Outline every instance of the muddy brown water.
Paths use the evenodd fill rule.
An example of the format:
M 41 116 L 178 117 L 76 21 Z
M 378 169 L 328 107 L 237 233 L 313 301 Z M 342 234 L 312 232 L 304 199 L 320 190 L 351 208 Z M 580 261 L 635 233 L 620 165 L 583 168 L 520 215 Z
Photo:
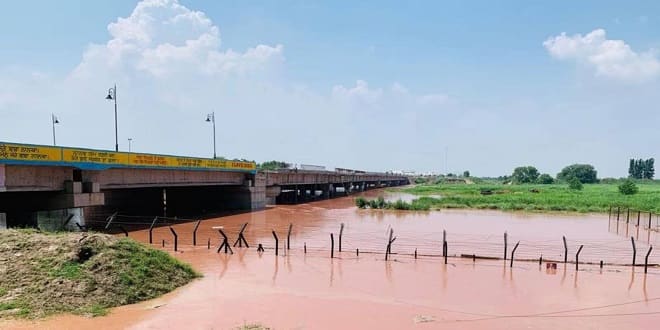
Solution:
M 541 328 L 582 329 L 655 328 L 660 320 L 660 269 L 652 267 L 646 275 L 641 267 L 607 265 L 601 270 L 598 265 L 582 264 L 575 271 L 575 265 L 559 263 L 556 269 L 546 269 L 546 263 L 515 261 L 512 269 L 508 261 L 458 258 L 462 254 L 503 257 L 503 233 L 507 231 L 509 256 L 516 242 L 520 241 L 515 258 L 563 260 L 562 236 L 566 236 L 569 250 L 568 260 L 573 261 L 579 245 L 584 245 L 579 262 L 621 264 L 632 263 L 630 236 L 637 237 L 637 263 L 643 263 L 648 246 L 659 243 L 658 233 L 623 222 L 609 221 L 607 215 L 538 214 L 456 210 L 427 212 L 404 212 L 355 209 L 352 198 L 340 198 L 301 205 L 272 207 L 266 210 L 205 220 L 198 229 L 196 246 L 192 246 L 193 222 L 172 226 L 179 236 L 178 252 L 173 252 L 172 235 L 167 226 L 154 229 L 154 246 L 168 251 L 204 274 L 203 278 L 158 299 L 113 309 L 108 316 L 95 318 L 61 315 L 39 321 L 3 321 L 1 328 L 172 329 L 231 329 L 247 323 L 260 323 L 276 329 L 516 329 Z M 215 227 L 222 226 L 233 245 L 240 227 L 247 222 L 245 236 L 251 248 L 234 248 L 234 254 L 215 253 L 221 238 Z M 336 250 L 341 222 L 345 224 L 341 252 L 335 251 L 335 259 L 330 259 L 330 233 L 334 233 Z M 383 257 L 389 228 L 394 229 L 393 257 L 387 263 Z M 448 265 L 441 259 L 443 230 L 446 230 L 449 254 Z M 132 238 L 148 243 L 148 230 L 130 232 Z M 279 256 L 275 256 L 272 229 L 280 236 Z M 291 250 L 285 250 L 288 227 L 292 223 Z M 660 263 L 659 251 L 648 259 L 652 263 Z M 372 191 L 365 194 L 370 198 L 389 193 Z M 267 249 L 262 255 L 255 251 L 259 242 Z M 209 237 L 212 243 L 211 250 L 206 245 Z M 392 200 L 402 195 L 387 195 Z M 419 259 L 412 257 L 417 248 Z

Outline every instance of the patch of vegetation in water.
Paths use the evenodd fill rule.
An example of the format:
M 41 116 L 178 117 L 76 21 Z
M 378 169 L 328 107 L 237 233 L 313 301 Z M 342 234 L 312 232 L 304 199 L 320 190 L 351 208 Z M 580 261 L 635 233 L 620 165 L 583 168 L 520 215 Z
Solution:
M 368 200 L 363 197 L 358 197 L 355 199 L 355 203 L 358 208 L 367 209 L 365 208 L 376 209 L 384 209 L 403 210 L 422 211 L 426 211 L 430 210 L 431 206 L 431 198 L 427 197 L 416 199 L 411 202 L 407 202 L 400 199 L 394 202 L 386 201 L 383 197 L 379 197 L 376 199 Z
M 182 263 L 165 252 L 148 247 L 128 238 L 119 239 L 109 235 L 94 233 L 42 233 L 31 230 L 0 230 L 0 259 L 5 267 L 0 267 L 0 278 L 4 279 L 0 285 L 0 318 L 17 317 L 36 318 L 64 312 L 94 316 L 106 315 L 108 308 L 155 298 L 189 282 L 200 275 L 188 265 Z

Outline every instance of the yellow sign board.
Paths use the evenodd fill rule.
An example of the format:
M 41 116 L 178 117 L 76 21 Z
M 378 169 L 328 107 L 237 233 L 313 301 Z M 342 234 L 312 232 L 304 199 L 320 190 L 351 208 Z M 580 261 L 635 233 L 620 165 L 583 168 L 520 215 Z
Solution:
M 17 161 L 22 163 L 45 162 L 54 162 L 77 167 L 84 167 L 90 164 L 99 168 L 118 167 L 178 168 L 210 170 L 256 171 L 256 164 L 252 162 L 245 162 L 200 158 L 134 153 L 116 152 L 100 150 L 66 148 L 31 145 L 12 144 L 0 142 L 0 160 Z
M 63 149 L 63 160 L 66 162 L 78 162 L 102 164 L 115 165 L 128 165 L 128 158 L 126 153 L 120 153 L 114 152 L 78 149 Z
M 31 161 L 56 162 L 62 160 L 61 149 L 62 148 L 41 146 L 25 145 L 0 143 L 0 159 L 26 161 Z

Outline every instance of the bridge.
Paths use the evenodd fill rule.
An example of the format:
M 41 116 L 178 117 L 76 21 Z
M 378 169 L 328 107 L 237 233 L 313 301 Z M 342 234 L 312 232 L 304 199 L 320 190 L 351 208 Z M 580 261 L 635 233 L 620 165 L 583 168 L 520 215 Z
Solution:
M 0 142 L 0 228 L 8 226 L 36 226 L 66 220 L 65 225 L 69 227 L 85 223 L 85 219 L 103 219 L 113 213 L 144 215 L 180 216 L 201 215 L 236 210 L 257 210 L 273 204 L 300 203 L 346 195 L 374 188 L 407 184 L 409 179 L 397 175 L 346 170 L 326 171 L 287 170 L 269 171 L 258 171 L 254 162 L 237 161 L 178 156 L 21 144 Z

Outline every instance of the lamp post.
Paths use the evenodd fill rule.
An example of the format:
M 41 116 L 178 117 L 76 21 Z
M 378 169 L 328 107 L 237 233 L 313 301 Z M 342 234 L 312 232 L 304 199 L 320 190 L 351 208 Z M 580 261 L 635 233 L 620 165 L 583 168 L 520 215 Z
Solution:
M 51 114 L 52 127 L 53 137 L 53 145 L 56 146 L 56 136 L 55 125 L 60 123 L 59 122 L 58 118 L 53 114 Z
M 131 150 L 131 143 L 133 139 L 132 138 L 128 138 L 128 151 L 130 154 Z
M 108 91 L 108 95 L 106 97 L 107 100 L 114 100 L 114 107 L 115 127 L 115 141 L 116 139 L 115 151 L 118 152 L 118 139 L 117 118 L 117 91 L 116 83 L 112 89 L 111 87 Z
M 217 158 L 216 151 L 216 136 L 215 117 L 214 112 L 213 112 L 209 114 L 208 113 L 206 120 L 206 122 L 212 122 L 213 128 L 213 158 L 215 159 Z

